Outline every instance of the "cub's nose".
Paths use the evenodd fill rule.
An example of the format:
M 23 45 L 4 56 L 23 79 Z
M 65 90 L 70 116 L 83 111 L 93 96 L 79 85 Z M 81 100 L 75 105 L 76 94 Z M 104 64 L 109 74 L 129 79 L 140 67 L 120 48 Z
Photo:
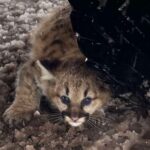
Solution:
M 72 121 L 76 122 L 79 118 L 79 114 L 78 111 L 75 111 L 71 112 L 71 117 Z
M 70 112 L 70 117 L 74 123 L 75 122 L 78 121 L 80 112 L 80 108 L 79 110 L 80 107 L 76 105 L 74 106 L 72 106 Z
M 76 122 L 79 118 L 77 117 L 71 117 L 72 121 Z

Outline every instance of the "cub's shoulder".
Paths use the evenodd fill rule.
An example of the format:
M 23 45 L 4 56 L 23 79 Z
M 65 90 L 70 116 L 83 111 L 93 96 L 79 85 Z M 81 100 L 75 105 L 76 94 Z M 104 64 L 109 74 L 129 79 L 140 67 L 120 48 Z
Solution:
M 44 59 L 55 59 L 63 57 L 65 52 L 72 51 L 78 47 L 75 39 L 70 20 L 70 16 L 71 8 L 69 5 L 66 5 L 62 7 L 55 8 L 53 12 L 51 12 L 48 16 L 43 19 L 42 20 L 36 29 L 32 32 L 31 39 L 32 49 L 31 56 L 35 59 L 41 60 Z

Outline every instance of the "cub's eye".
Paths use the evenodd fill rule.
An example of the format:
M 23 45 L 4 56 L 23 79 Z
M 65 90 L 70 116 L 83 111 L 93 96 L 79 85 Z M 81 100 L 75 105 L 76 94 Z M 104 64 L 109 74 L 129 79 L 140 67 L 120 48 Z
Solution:
M 92 98 L 88 97 L 84 99 L 83 99 L 81 103 L 82 106 L 87 106 L 91 104 L 92 100 Z
M 70 101 L 69 97 L 65 96 L 61 96 L 60 98 L 62 102 L 63 103 L 67 105 L 71 102 Z

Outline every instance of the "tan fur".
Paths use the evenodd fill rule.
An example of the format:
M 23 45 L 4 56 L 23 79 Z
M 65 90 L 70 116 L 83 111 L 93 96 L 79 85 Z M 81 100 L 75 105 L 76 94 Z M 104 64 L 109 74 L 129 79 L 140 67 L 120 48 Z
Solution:
M 46 18 L 41 22 L 39 26 L 32 34 L 32 47 L 31 56 L 28 62 L 24 64 L 19 73 L 18 78 L 15 99 L 11 106 L 4 112 L 4 120 L 10 124 L 18 123 L 24 120 L 30 120 L 34 111 L 39 110 L 40 99 L 41 95 L 45 95 L 61 112 L 70 110 L 71 114 L 84 112 L 85 113 L 93 114 L 105 104 L 110 97 L 110 92 L 108 86 L 101 81 L 98 77 L 96 72 L 86 66 L 85 61 L 85 57 L 81 53 L 78 47 L 71 25 L 69 16 L 71 8 L 67 5 L 65 8 L 59 9 L 52 15 Z M 65 119 L 66 122 L 73 126 L 79 126 L 85 122 L 85 117 L 78 118 L 78 122 L 74 122 L 70 116 L 66 116 Z M 71 99 L 71 103 L 70 109 L 66 104 L 61 103 L 60 97 L 67 94 L 65 89 L 68 88 L 69 92 L 67 96 Z M 85 92 L 87 89 L 86 97 L 90 97 L 93 98 L 92 102 L 89 106 L 85 106 L 82 111 L 80 107 L 82 102 L 85 97 Z M 43 60 L 47 60 L 51 62 L 58 61 L 58 65 L 52 67 L 54 68 L 47 69 L 43 66 L 41 62 Z
M 46 59 L 54 59 L 58 58 L 59 59 L 63 59 L 64 53 L 68 57 L 73 54 L 79 55 L 79 51 L 75 37 L 74 32 L 73 32 L 70 20 L 70 16 L 71 8 L 68 6 L 64 6 L 66 7 L 56 9 L 53 14 L 51 14 L 44 19 L 42 21 L 38 28 L 33 32 L 32 39 L 32 46 L 33 46 L 31 54 L 34 60 L 35 59 L 39 59 L 37 60 Z M 68 53 L 69 51 L 69 55 Z

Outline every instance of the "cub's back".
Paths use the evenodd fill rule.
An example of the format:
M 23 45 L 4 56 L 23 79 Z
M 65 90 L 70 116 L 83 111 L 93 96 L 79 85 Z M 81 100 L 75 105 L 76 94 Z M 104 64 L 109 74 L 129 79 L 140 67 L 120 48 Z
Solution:
M 70 18 L 71 7 L 70 7 L 67 5 L 66 5 L 61 8 L 55 8 L 54 12 L 42 20 L 42 21 L 37 28 L 33 31 L 32 36 L 32 47 L 31 58 L 37 60 L 49 60 L 64 59 L 68 59 L 68 57 L 83 57 L 78 48 L 78 47 L 73 30 L 72 29 Z

